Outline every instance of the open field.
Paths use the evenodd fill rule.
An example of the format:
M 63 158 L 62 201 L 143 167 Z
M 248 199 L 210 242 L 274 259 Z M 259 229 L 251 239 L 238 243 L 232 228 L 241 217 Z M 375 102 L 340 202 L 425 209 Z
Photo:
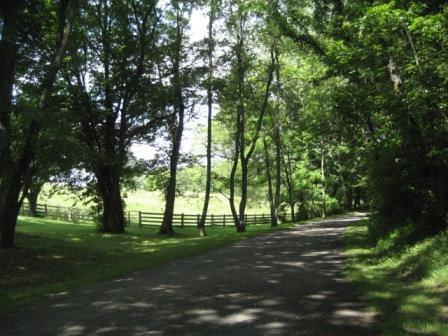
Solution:
M 347 252 L 351 259 L 347 272 L 349 276 L 358 287 L 361 293 L 369 302 L 372 308 L 377 314 L 383 336 L 426 335 L 448 335 L 448 233 L 444 233 L 398 251 L 391 252 L 390 247 L 394 245 L 394 240 L 400 238 L 396 235 L 392 235 L 375 246 L 370 243 L 367 232 L 366 221 L 355 224 L 348 230 L 345 237 L 347 248 Z
M 93 224 L 75 224 L 38 218 L 21 217 L 17 229 L 17 248 L 0 251 L 0 268 L 3 270 L 0 275 L 0 312 L 5 312 L 23 304 L 50 294 L 59 293 L 71 288 L 81 287 L 93 282 L 113 278 L 134 270 L 155 266 L 171 260 L 188 256 L 221 246 L 265 232 L 287 228 L 292 225 L 286 224 L 274 229 L 267 225 L 249 226 L 245 234 L 237 234 L 233 227 L 207 229 L 208 236 L 202 239 L 198 236 L 195 228 L 176 229 L 177 235 L 169 238 L 156 235 L 156 228 L 130 228 L 126 234 L 114 235 L 97 233 Z
M 165 205 L 162 192 L 152 191 L 137 190 L 135 191 L 128 191 L 125 199 L 126 205 L 126 211 L 139 211 L 163 213 Z M 39 198 L 39 203 L 45 203 L 56 206 L 87 208 L 79 201 L 75 203 L 76 199 L 75 195 L 68 192 L 64 194 L 50 194 L 50 186 L 45 186 Z M 175 213 L 199 214 L 202 210 L 204 198 L 203 194 L 196 194 L 190 193 L 188 194 L 176 197 L 175 208 Z M 208 214 L 231 214 L 228 200 L 223 195 L 216 193 L 211 193 L 209 208 Z M 246 213 L 253 214 L 269 213 L 268 205 L 263 201 L 255 203 L 249 201 Z

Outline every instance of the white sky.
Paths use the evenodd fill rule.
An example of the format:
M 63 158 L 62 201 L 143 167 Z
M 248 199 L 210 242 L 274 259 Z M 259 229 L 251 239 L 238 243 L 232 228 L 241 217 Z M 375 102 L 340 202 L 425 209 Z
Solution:
M 199 154 L 197 149 L 202 149 L 202 145 L 198 148 L 198 144 L 194 140 L 194 136 L 198 128 L 205 125 L 207 120 L 207 108 L 203 105 L 196 105 L 195 117 L 190 119 L 187 118 L 183 135 L 181 149 L 182 154 L 192 153 Z M 191 30 L 190 28 L 189 34 L 191 42 L 199 41 L 205 38 L 208 32 L 208 19 L 206 10 L 201 10 L 195 9 L 192 13 L 190 23 Z M 138 159 L 153 159 L 157 151 L 157 148 L 153 146 L 145 144 L 133 144 L 131 150 Z M 200 154 L 205 154 L 205 152 Z

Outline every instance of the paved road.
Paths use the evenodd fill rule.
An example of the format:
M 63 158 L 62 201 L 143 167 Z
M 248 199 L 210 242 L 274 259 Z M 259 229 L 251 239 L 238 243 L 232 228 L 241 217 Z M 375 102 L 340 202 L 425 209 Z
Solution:
M 63 335 L 67 336 L 84 335 L 208 335 L 265 335 L 374 336 L 372 316 L 368 314 L 348 281 L 344 278 L 342 271 L 345 260 L 342 250 L 341 236 L 348 222 L 359 218 L 355 216 L 317 222 L 288 231 L 272 233 L 241 242 L 187 259 L 177 261 L 152 269 L 132 273 L 124 277 L 51 298 L 17 313 L 12 319 L 0 321 L 0 335 Z

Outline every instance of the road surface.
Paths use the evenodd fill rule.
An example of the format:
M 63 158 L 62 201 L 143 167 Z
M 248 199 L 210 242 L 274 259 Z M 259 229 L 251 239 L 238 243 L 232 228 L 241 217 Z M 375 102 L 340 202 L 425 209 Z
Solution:
M 296 227 L 291 230 L 272 233 L 246 240 L 193 257 L 168 263 L 159 267 L 135 272 L 121 278 L 96 284 L 86 288 L 59 294 L 26 308 L 0 322 L 0 334 L 13 336 L 24 335 L 62 335 L 66 336 L 87 335 L 129 335 L 133 336 L 154 335 L 226 335 L 260 335 L 375 336 L 373 316 L 368 313 L 350 282 L 344 278 L 343 269 L 346 259 L 343 254 L 342 234 L 350 221 L 359 220 L 359 216 L 343 216 Z

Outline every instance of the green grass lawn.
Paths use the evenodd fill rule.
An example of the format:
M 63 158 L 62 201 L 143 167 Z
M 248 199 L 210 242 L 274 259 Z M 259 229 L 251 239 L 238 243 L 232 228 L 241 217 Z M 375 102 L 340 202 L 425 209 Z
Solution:
M 348 254 L 351 261 L 347 271 L 350 278 L 358 287 L 361 293 L 368 301 L 375 312 L 383 335 L 388 336 L 415 335 L 448 335 L 448 233 L 446 232 L 400 250 L 392 252 L 390 246 L 393 246 L 393 240 L 397 239 L 397 235 L 392 235 L 374 246 L 369 240 L 367 229 L 367 221 L 355 223 L 347 232 L 345 238 Z
M 165 204 L 162 192 L 154 191 L 135 190 L 126 192 L 125 196 L 126 207 L 126 211 L 138 211 L 163 213 Z M 78 201 L 75 205 L 76 196 L 68 191 L 60 194 L 51 194 L 51 185 L 45 185 L 42 192 L 39 197 L 39 204 L 47 203 L 48 205 L 68 207 L 87 208 L 83 203 Z M 175 209 L 175 213 L 201 214 L 204 200 L 204 194 L 187 193 L 176 197 Z M 229 203 L 225 196 L 218 193 L 212 193 L 210 197 L 209 209 L 208 213 L 220 215 L 225 214 L 231 214 L 230 210 Z M 268 205 L 264 200 L 256 203 L 253 201 L 249 200 L 247 210 L 247 214 L 259 214 L 263 213 L 268 214 L 269 210 Z
M 207 228 L 208 237 L 202 238 L 198 236 L 195 228 L 176 229 L 177 234 L 173 237 L 163 237 L 156 234 L 157 228 L 130 228 L 126 234 L 114 235 L 97 233 L 94 224 L 76 224 L 39 218 L 20 217 L 17 229 L 17 248 L 0 251 L 0 313 L 12 311 L 20 305 L 25 304 L 49 294 L 57 293 L 98 281 L 113 278 L 138 269 L 156 266 L 167 261 L 192 255 L 266 232 L 291 227 L 291 224 L 283 224 L 278 228 L 262 225 L 249 226 L 245 234 L 237 234 L 233 227 L 219 227 Z

